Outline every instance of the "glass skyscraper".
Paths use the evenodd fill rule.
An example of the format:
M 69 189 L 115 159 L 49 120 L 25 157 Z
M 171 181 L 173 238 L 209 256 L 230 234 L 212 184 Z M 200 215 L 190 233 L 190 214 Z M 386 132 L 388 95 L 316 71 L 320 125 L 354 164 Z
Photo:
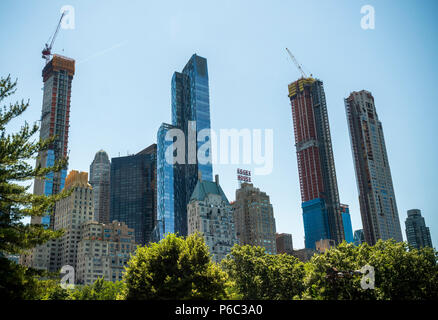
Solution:
M 156 241 L 163 238 L 166 233 L 177 233 L 183 236 L 187 235 L 187 205 L 197 183 L 199 174 L 205 180 L 212 181 L 211 147 L 210 136 L 210 115 L 207 59 L 194 54 L 187 63 L 181 72 L 174 72 L 171 82 L 171 105 L 172 125 L 163 123 L 158 130 L 157 137 L 157 222 L 154 232 L 154 237 Z M 184 152 L 183 163 L 174 163 L 166 160 L 166 151 L 177 138 L 166 139 L 166 134 L 172 129 L 179 129 L 184 135 L 184 150 L 178 150 L 169 156 L 173 161 L 173 156 L 177 156 L 177 152 Z M 204 155 L 198 160 L 198 153 Z
M 135 235 L 135 242 L 141 245 L 145 245 L 152 240 L 152 234 L 156 219 L 156 183 L 157 145 L 155 143 L 137 154 L 123 157 L 111 158 L 110 187 L 110 222 L 116 220 L 127 224 L 129 228 L 133 228 Z
M 341 207 L 341 211 L 343 224 L 344 229 L 345 239 L 347 243 L 351 243 L 354 241 L 353 238 L 353 232 L 352 227 L 351 218 L 349 210 L 349 206 L 345 204 L 341 204 L 340 207 Z

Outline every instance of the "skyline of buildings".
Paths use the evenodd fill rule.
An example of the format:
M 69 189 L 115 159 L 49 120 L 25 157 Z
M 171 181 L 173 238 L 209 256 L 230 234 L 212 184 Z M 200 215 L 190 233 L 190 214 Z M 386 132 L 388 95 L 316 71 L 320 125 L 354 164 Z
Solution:
M 301 78 L 288 85 L 289 96 L 291 104 L 299 177 L 302 204 L 305 235 L 305 248 L 315 249 L 315 242 L 324 239 L 333 239 L 337 245 L 344 240 L 344 234 L 334 160 L 326 101 L 322 80 L 311 78 Z
M 73 195 L 57 202 L 53 212 L 39 221 L 48 228 L 68 230 L 65 236 L 36 248 L 27 256 L 19 259 L 26 265 L 53 271 L 66 264 L 76 266 L 78 241 L 81 237 L 80 228 L 91 221 L 104 225 L 122 223 L 132 230 L 132 242 L 142 245 L 161 240 L 168 232 L 176 232 L 182 236 L 201 231 L 216 261 L 220 261 L 235 243 L 263 246 L 269 254 L 277 254 L 278 241 L 282 241 L 281 250 L 293 253 L 291 234 L 277 234 L 273 209 L 267 194 L 247 183 L 242 183 L 236 191 L 236 199 L 231 205 L 219 185 L 218 176 L 212 182 L 212 163 L 200 163 L 197 155 L 202 149 L 207 158 L 211 157 L 210 142 L 210 115 L 207 59 L 193 54 L 181 73 L 175 72 L 171 80 L 172 111 L 172 125 L 163 122 L 158 131 L 157 142 L 134 155 L 109 159 L 105 150 L 99 150 L 90 166 L 90 182 L 86 172 L 71 171 L 66 179 L 66 168 L 58 174 L 49 174 L 46 181 L 35 180 L 35 194 L 56 194 L 64 188 L 75 188 Z M 402 242 L 402 237 L 381 123 L 379 122 L 371 93 L 367 91 L 353 92 L 345 102 L 356 171 L 364 230 L 356 230 L 353 237 L 349 207 L 340 204 L 323 82 L 312 78 L 302 78 L 288 85 L 293 118 L 305 233 L 305 258 L 315 251 L 323 252 L 344 240 L 358 244 L 365 241 L 372 245 L 379 239 L 393 238 Z M 74 60 L 56 55 L 43 69 L 44 85 L 41 137 L 58 136 L 47 152 L 41 154 L 37 164 L 48 166 L 67 154 L 71 83 L 74 72 Z M 177 153 L 169 154 L 168 147 L 179 138 L 168 134 L 173 128 L 184 132 L 184 163 L 169 163 L 169 158 L 178 159 Z M 99 273 L 101 264 L 97 263 L 91 268 L 84 267 L 83 273 Z M 119 280 L 121 274 L 107 269 L 104 273 Z M 361 189 L 363 181 L 369 181 L 367 189 Z M 192 152 L 196 153 L 195 162 L 191 157 Z M 101 245 L 93 243 L 96 248 Z
M 386 240 L 392 238 L 398 242 L 403 241 L 389 163 L 384 137 L 382 124 L 379 120 L 372 94 L 365 90 L 357 92 L 352 92 L 349 97 L 344 100 L 350 136 L 351 146 L 354 162 L 361 214 L 365 240 L 368 244 L 373 245 L 380 239 Z

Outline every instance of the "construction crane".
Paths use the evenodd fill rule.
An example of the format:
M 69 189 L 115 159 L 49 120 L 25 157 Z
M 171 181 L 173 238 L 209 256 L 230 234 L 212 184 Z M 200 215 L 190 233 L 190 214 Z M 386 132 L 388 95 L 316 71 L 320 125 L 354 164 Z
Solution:
M 307 78 L 307 76 L 305 72 L 303 70 L 301 66 L 298 62 L 294 56 L 287 47 L 286 50 L 294 63 L 300 72 L 302 76 L 302 77 Z
M 63 18 L 66 12 L 65 10 L 62 14 L 57 26 L 56 30 L 52 36 L 50 37 L 45 45 L 44 49 L 42 51 L 42 58 L 46 60 L 46 65 L 50 60 L 51 55 L 51 50 L 53 46 L 55 39 L 57 35 Z

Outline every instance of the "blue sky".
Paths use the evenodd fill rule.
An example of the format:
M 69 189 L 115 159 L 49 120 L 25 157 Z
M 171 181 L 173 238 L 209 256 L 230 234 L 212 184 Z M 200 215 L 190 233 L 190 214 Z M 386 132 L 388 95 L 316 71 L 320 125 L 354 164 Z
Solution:
M 287 96 L 287 85 L 300 76 L 284 49 L 288 47 L 307 70 L 324 82 L 341 203 L 349 204 L 354 230 L 362 227 L 352 156 L 343 100 L 351 91 L 370 90 L 374 96 L 378 114 L 383 126 L 403 235 L 406 210 L 413 208 L 421 209 L 431 232 L 435 248 L 438 242 L 438 213 L 433 201 L 438 192 L 437 111 L 438 91 L 436 87 L 438 44 L 437 1 L 355 1 L 349 0 L 313 1 L 47 1 L 0 1 L 0 76 L 10 74 L 19 80 L 18 91 L 14 98 L 30 98 L 31 105 L 25 116 L 11 124 L 11 129 L 18 127 L 24 119 L 33 122 L 41 115 L 42 85 L 41 71 L 44 63 L 40 53 L 45 43 L 55 28 L 63 5 L 72 5 L 75 9 L 75 30 L 60 30 L 53 51 L 76 59 L 76 73 L 73 81 L 70 126 L 70 169 L 87 171 L 96 151 L 102 148 L 112 157 L 134 153 L 155 142 L 157 130 L 161 122 L 171 122 L 170 83 L 173 71 L 180 71 L 194 52 L 208 59 L 212 129 L 218 130 L 224 128 L 274 129 L 274 167 L 271 175 L 253 177 L 255 185 L 270 194 L 278 232 L 292 233 L 295 248 L 304 247 L 304 234 L 290 103 Z M 214 166 L 228 199 L 233 200 L 237 184 L 234 164 Z M 363 30 L 360 25 L 362 5 L 374 5 L 376 18 L 374 30 Z

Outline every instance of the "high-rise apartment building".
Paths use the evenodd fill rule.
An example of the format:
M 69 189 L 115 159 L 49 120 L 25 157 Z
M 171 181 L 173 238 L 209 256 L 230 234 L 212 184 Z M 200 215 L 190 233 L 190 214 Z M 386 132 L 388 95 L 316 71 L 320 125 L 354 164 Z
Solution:
M 96 154 L 93 161 L 90 166 L 90 183 L 93 189 L 94 205 L 94 220 L 99 222 L 108 224 L 110 219 L 109 215 L 110 205 L 110 176 L 111 164 L 108 155 L 104 150 L 99 150 Z
M 124 222 L 130 228 L 134 228 L 135 240 L 137 244 L 144 245 L 152 240 L 152 233 L 155 225 L 157 201 L 156 199 L 157 187 L 156 182 L 157 174 L 156 170 L 157 160 L 157 145 L 153 144 L 137 154 L 123 157 L 112 158 L 111 162 L 110 183 L 110 221 L 116 220 L 120 222 Z
M 91 186 L 88 182 L 88 172 L 79 172 L 74 170 L 70 172 L 65 181 L 65 188 L 68 190 L 73 189 L 71 195 L 58 201 L 55 206 L 56 215 L 55 216 L 55 230 L 64 230 L 64 234 L 60 238 L 56 239 L 56 256 L 55 265 L 50 269 L 55 270 L 59 270 L 65 265 L 69 265 L 76 269 L 78 243 L 80 239 L 81 231 L 81 225 L 86 222 L 93 220 L 94 214 L 93 191 Z
M 276 250 L 277 254 L 281 254 L 285 253 L 288 254 L 292 254 L 293 250 L 293 248 L 292 235 L 287 233 L 276 233 Z
M 56 137 L 54 141 L 48 149 L 39 153 L 36 165 L 44 168 L 54 165 L 56 161 L 67 156 L 69 127 L 71 92 L 72 79 L 75 72 L 75 60 L 55 54 L 51 60 L 44 67 L 42 74 L 44 84 L 40 133 L 40 139 L 47 139 L 54 136 Z M 52 172 L 47 174 L 46 179 L 36 179 L 34 185 L 34 194 L 45 195 L 57 194 L 63 189 L 66 176 L 67 170 L 62 170 L 59 172 Z M 47 216 L 31 218 L 31 223 L 42 224 L 52 229 L 54 228 L 53 210 Z
M 322 81 L 311 78 L 302 78 L 288 85 L 289 97 L 291 102 L 293 123 L 299 175 L 305 233 L 305 247 L 315 249 L 315 242 L 324 239 L 332 239 L 338 244 L 344 239 L 344 235 L 334 160 L 330 132 L 325 95 Z
M 81 232 L 80 241 L 78 241 L 77 252 L 76 283 L 88 285 L 94 283 L 95 280 L 103 277 L 106 281 L 110 281 L 114 282 L 122 280 L 124 269 L 130 258 L 130 254 L 135 252 L 137 246 L 134 240 L 134 228 L 128 228 L 126 224 L 122 222 L 114 221 L 108 224 L 99 223 L 95 221 L 89 221 L 81 225 Z
M 237 237 L 241 245 L 249 244 L 250 245 L 264 247 L 269 254 L 276 254 L 276 229 L 273 208 L 268 195 L 252 185 L 254 184 L 243 182 L 236 191 L 236 199 L 233 203 L 234 218 Z
M 362 221 L 365 240 L 368 244 L 373 245 L 380 239 L 386 240 L 391 238 L 397 241 L 403 241 L 397 207 L 382 125 L 377 114 L 373 96 L 370 92 L 363 90 L 358 92 L 352 92 L 349 97 L 345 99 L 345 106 L 349 129 L 357 183 Z
M 345 239 L 347 243 L 351 243 L 354 241 L 353 238 L 353 231 L 352 227 L 351 218 L 349 210 L 349 206 L 345 204 L 340 204 L 341 210 L 342 219 L 344 230 Z
M 235 232 L 232 208 L 219 184 L 219 179 L 216 174 L 215 182 L 202 180 L 201 176 L 196 186 L 191 197 L 190 201 L 187 206 L 188 234 L 199 232 L 203 235 L 205 242 L 209 248 L 213 260 L 218 263 L 229 253 L 234 244 L 238 243 Z
M 424 217 L 421 216 L 421 210 L 417 209 L 412 209 L 407 211 L 407 219 L 405 220 L 406 232 L 407 240 L 409 244 L 418 249 L 425 247 L 433 247 L 430 232 L 429 227 L 426 226 L 425 222 Z

